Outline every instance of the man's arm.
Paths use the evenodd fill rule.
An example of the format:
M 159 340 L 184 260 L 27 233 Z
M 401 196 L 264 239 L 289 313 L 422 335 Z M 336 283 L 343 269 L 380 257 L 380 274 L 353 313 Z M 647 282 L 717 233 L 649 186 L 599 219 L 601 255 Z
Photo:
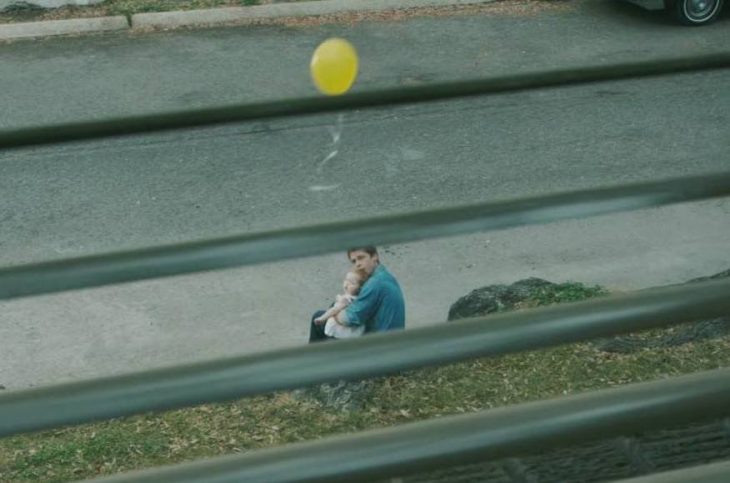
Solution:
M 348 307 L 337 314 L 335 320 L 340 323 L 347 326 L 361 326 L 373 318 L 378 306 L 380 295 L 380 288 L 378 284 L 366 282 L 358 295 L 357 299 L 352 302 Z
M 341 310 L 334 314 L 334 317 L 335 321 L 342 325 L 348 325 L 349 322 L 347 318 L 346 312 L 345 310 Z

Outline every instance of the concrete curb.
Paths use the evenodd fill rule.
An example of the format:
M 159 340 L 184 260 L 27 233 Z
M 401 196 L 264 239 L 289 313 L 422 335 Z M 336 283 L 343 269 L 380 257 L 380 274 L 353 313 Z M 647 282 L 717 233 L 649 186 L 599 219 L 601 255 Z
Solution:
M 247 7 L 237 7 L 136 14 L 131 17 L 131 28 L 138 29 L 167 29 L 192 26 L 229 24 L 259 19 L 270 19 L 286 17 L 300 17 L 329 15 L 338 13 L 384 11 L 393 10 L 482 4 L 491 3 L 497 0 L 318 0 L 301 3 L 281 3 Z M 32 22 L 0 24 L 0 41 L 17 39 L 123 30 L 130 29 L 129 21 L 123 16 L 86 18 Z
M 9 40 L 27 38 L 86 33 L 124 30 L 130 28 L 127 18 L 123 16 L 116 16 L 112 17 L 87 18 L 19 23 L 0 24 L 0 40 Z
M 496 0 L 320 0 L 300 3 L 285 3 L 246 7 L 235 7 L 198 10 L 134 14 L 131 21 L 133 29 L 165 29 L 189 26 L 227 24 L 258 19 L 269 19 L 285 17 L 298 17 L 317 16 L 350 12 L 362 12 L 418 8 L 467 5 L 491 3 Z

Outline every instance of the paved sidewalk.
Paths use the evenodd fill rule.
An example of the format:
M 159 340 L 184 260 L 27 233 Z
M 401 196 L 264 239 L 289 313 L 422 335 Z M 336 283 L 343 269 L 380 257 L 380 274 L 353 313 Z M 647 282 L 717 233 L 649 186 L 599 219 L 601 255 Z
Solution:
M 279 3 L 247 7 L 235 7 L 135 14 L 129 19 L 123 16 L 95 18 L 86 18 L 5 24 L 0 25 L 0 41 L 61 35 L 73 35 L 100 32 L 141 29 L 168 29 L 184 27 L 228 25 L 266 19 L 319 16 L 341 13 L 382 11 L 457 6 L 490 3 L 496 0 L 319 0 L 299 3 Z

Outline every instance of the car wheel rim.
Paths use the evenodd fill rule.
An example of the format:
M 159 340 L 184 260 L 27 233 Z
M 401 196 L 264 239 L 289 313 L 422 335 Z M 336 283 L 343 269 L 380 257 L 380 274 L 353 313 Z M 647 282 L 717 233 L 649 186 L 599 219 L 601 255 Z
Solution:
M 684 5 L 685 12 L 687 17 L 692 20 L 704 20 L 713 14 L 718 5 L 718 0 L 687 0 Z

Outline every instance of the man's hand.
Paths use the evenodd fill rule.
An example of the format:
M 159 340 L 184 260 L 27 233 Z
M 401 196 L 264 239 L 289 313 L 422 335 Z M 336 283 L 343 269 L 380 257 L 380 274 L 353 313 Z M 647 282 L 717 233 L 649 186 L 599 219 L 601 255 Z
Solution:
M 327 319 L 327 317 L 321 316 L 314 319 L 314 323 L 318 325 L 321 325 L 325 323 Z

